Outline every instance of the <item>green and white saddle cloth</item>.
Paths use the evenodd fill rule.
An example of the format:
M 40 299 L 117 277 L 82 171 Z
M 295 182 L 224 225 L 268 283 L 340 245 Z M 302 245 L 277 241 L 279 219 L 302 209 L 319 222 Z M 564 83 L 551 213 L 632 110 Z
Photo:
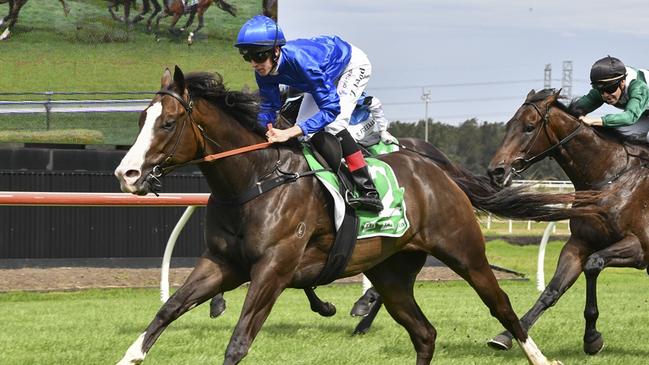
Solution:
M 401 237 L 410 225 L 406 215 L 406 204 L 404 198 L 404 188 L 400 187 L 393 171 L 389 165 L 375 158 L 366 158 L 372 178 L 383 203 L 384 209 L 378 213 L 358 209 L 356 213 L 360 221 L 358 239 L 379 236 Z M 340 192 L 340 183 L 336 175 L 329 171 L 315 173 L 319 180 L 330 193 L 335 203 L 334 214 L 336 229 L 338 230 L 344 217 L 345 203 L 344 198 Z M 312 171 L 324 168 L 315 158 L 309 147 L 304 145 L 303 152 Z M 385 152 L 395 146 L 382 144 L 383 146 L 375 145 Z

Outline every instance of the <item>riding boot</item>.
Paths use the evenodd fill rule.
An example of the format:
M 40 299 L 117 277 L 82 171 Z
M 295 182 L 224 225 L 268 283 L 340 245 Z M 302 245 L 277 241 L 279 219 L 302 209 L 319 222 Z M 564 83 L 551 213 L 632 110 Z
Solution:
M 358 197 L 351 197 L 346 200 L 353 208 L 367 210 L 375 212 L 379 212 L 383 210 L 383 206 L 379 195 L 373 182 L 366 162 L 359 147 L 346 129 L 336 134 L 340 141 L 344 158 L 347 163 L 349 171 L 358 193 Z
M 373 182 L 367 165 L 352 172 L 351 173 L 352 179 L 358 191 L 358 197 L 353 197 L 348 199 L 349 203 L 353 206 L 357 203 L 361 209 L 379 212 L 383 210 L 383 205 L 379 195 Z

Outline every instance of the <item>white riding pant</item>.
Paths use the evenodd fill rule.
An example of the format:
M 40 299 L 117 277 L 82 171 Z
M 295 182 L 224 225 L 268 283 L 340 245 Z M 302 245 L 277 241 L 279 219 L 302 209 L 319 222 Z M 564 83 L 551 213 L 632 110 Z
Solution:
M 352 45 L 351 57 L 347 66 L 340 77 L 336 82 L 337 93 L 340 99 L 340 112 L 336 119 L 325 127 L 324 130 L 334 135 L 347 128 L 353 111 L 370 78 L 372 70 L 371 64 L 366 54 L 358 48 Z M 296 121 L 300 122 L 310 118 L 320 110 L 311 94 L 305 92 Z

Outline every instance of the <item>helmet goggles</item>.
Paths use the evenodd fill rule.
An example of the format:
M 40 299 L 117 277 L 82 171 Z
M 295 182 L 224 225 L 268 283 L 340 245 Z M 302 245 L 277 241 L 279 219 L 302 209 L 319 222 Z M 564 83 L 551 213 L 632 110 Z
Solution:
M 272 56 L 274 52 L 274 48 L 262 47 L 256 47 L 252 48 L 248 47 L 240 47 L 239 52 L 242 56 L 245 61 L 248 62 L 254 61 L 256 63 L 263 63 Z

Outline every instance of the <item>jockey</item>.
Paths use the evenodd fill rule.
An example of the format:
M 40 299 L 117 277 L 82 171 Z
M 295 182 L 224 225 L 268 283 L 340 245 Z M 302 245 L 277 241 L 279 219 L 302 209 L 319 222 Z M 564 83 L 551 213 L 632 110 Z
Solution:
M 261 98 L 259 121 L 262 125 L 274 124 L 277 112 L 281 108 L 280 84 L 295 88 L 305 93 L 295 125 L 287 129 L 269 128 L 267 135 L 269 142 L 284 142 L 291 138 L 302 136 L 309 138 L 312 134 L 323 130 L 336 136 L 340 141 L 343 151 L 343 155 L 360 196 L 348 199 L 350 204 L 371 211 L 381 211 L 383 206 L 370 175 L 366 162 L 359 147 L 347 129 L 352 112 L 370 77 L 372 68 L 370 62 L 364 52 L 335 36 L 321 36 L 309 39 L 298 39 L 287 42 L 282 31 L 274 21 L 266 16 L 258 15 L 247 21 L 241 28 L 235 45 L 239 50 L 245 61 L 250 62 L 254 70 Z
M 592 90 L 574 103 L 573 108 L 581 115 L 580 120 L 587 124 L 614 128 L 621 134 L 632 141 L 649 142 L 649 88 L 646 83 L 649 76 L 649 71 L 625 66 L 620 60 L 614 57 L 608 56 L 595 62 L 591 69 L 590 75 Z M 622 110 L 623 112 L 605 115 L 600 118 L 584 117 L 589 113 L 600 107 L 604 102 Z
M 359 99 L 351 117 L 348 129 L 356 141 L 363 146 L 368 147 L 377 143 L 380 141 L 387 144 L 399 144 L 398 140 L 387 131 L 389 122 L 385 117 L 381 102 L 377 97 L 369 96 L 364 93 Z

